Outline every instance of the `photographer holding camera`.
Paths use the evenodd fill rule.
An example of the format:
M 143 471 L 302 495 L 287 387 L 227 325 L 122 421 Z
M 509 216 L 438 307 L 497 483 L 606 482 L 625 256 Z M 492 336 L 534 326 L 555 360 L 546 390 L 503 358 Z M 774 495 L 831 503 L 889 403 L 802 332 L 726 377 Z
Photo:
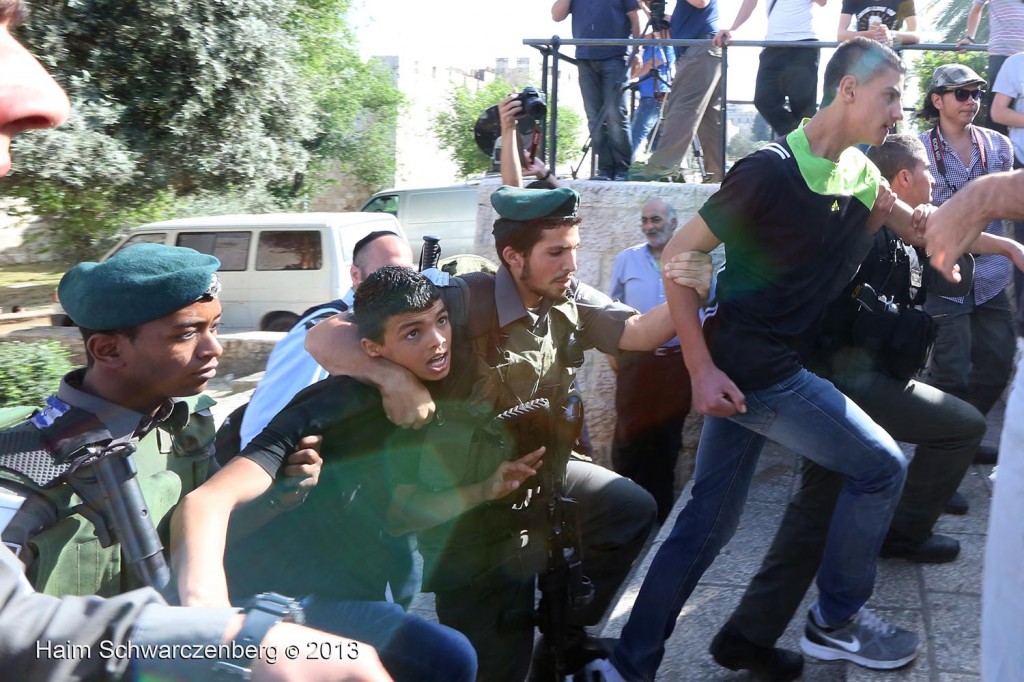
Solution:
M 497 105 L 501 124 L 501 149 L 510 151 L 501 155 L 500 164 L 503 184 L 515 187 L 523 187 L 523 177 L 533 175 L 536 179 L 527 186 L 536 189 L 554 189 L 561 185 L 555 173 L 536 154 L 536 146 L 531 142 L 530 148 L 524 148 L 518 129 L 519 122 L 529 115 L 530 109 L 536 111 L 540 107 L 546 108 L 543 100 L 534 88 L 528 87 L 522 93 L 509 95 Z M 513 153 L 514 150 L 522 150 L 521 153 Z M 543 118 L 543 111 L 539 116 Z
M 625 180 L 632 160 L 632 152 L 625 91 L 629 80 L 629 58 L 625 46 L 580 46 L 575 49 L 581 90 L 597 161 L 597 173 L 590 179 L 604 181 Z M 638 15 L 639 5 L 638 0 L 555 0 L 552 9 L 552 20 L 561 23 L 571 12 L 573 37 L 578 39 L 593 38 L 640 38 L 641 33 Z

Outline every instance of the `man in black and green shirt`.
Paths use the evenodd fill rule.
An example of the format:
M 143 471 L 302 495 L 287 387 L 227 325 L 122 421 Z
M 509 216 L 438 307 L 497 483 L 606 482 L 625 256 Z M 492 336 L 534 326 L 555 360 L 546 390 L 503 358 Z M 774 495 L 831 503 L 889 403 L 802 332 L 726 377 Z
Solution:
M 905 478 L 906 459 L 892 438 L 834 386 L 803 368 L 824 308 L 848 283 L 872 244 L 872 235 L 884 222 L 908 241 L 919 243 L 912 226 L 913 212 L 893 195 L 856 144 L 881 144 L 892 126 L 900 120 L 904 65 L 889 48 L 859 37 L 840 46 L 825 69 L 825 107 L 796 131 L 736 163 L 718 191 L 666 246 L 665 257 L 692 250 L 708 251 L 724 241 L 729 257 L 702 330 L 697 295 L 677 286 L 665 290 L 693 386 L 694 407 L 707 415 L 698 450 L 693 495 L 655 557 L 611 659 L 594 665 L 609 679 L 653 680 L 679 613 L 699 579 L 736 530 L 761 449 L 769 438 L 845 476 L 818 576 L 819 598 L 809 613 L 802 650 L 819 658 L 849 660 L 872 668 L 895 668 L 916 657 L 918 636 L 883 621 L 863 606 L 872 593 L 877 557 Z M 786 656 L 789 668 L 800 665 L 792 653 L 768 649 L 765 657 Z

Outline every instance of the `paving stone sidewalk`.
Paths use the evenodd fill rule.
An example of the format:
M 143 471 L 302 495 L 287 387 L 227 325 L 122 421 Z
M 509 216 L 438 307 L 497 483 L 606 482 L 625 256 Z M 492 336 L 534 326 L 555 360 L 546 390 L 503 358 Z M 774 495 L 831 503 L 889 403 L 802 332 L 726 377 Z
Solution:
M 970 512 L 962 517 L 942 515 L 935 530 L 959 539 L 962 549 L 957 561 L 941 565 L 919 565 L 900 560 L 880 560 L 875 592 L 868 605 L 892 622 L 921 634 L 922 649 L 915 663 L 897 671 L 871 671 L 846 662 L 822 662 L 807 657 L 803 680 L 814 682 L 877 682 L 903 680 L 918 682 L 980 682 L 980 645 L 981 575 L 992 485 L 988 477 L 993 467 L 972 465 L 960 488 L 970 502 Z M 707 650 L 713 636 L 730 615 L 761 562 L 782 517 L 785 505 L 798 483 L 797 455 L 771 442 L 762 454 L 739 530 L 702 579 L 681 613 L 656 680 L 687 682 L 729 682 L 751 679 L 746 673 L 731 672 L 715 664 Z M 648 564 L 691 493 L 687 485 L 673 511 L 616 603 L 601 634 L 607 637 L 617 636 L 627 619 Z M 797 651 L 805 614 L 816 593 L 814 586 L 779 645 Z M 998 444 L 1004 406 L 1001 402 L 991 412 L 985 443 Z M 912 447 L 903 448 L 911 456 Z

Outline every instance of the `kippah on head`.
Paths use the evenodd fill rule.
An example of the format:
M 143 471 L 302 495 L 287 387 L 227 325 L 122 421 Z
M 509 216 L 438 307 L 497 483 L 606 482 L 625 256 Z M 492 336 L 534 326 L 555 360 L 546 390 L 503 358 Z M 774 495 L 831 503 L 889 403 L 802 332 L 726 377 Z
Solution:
M 144 243 L 129 246 L 102 263 L 86 262 L 76 265 L 63 276 L 58 287 L 58 297 L 68 316 L 79 326 L 98 331 L 109 331 L 134 327 L 166 316 L 207 296 L 214 297 L 219 293 L 219 282 L 215 274 L 220 265 L 218 258 L 188 248 Z
M 572 188 L 564 187 L 553 189 L 525 189 L 503 186 L 493 193 L 490 198 L 493 207 L 502 219 L 522 222 L 539 219 L 576 218 L 580 197 L 579 193 Z

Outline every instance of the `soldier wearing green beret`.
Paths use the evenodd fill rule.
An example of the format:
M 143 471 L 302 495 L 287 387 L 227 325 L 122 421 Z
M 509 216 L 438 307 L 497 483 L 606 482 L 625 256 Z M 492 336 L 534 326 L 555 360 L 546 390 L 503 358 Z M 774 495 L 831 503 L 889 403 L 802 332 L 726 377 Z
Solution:
M 534 639 L 533 609 L 536 574 L 544 570 L 546 530 L 515 495 L 485 505 L 474 504 L 473 489 L 506 453 L 488 446 L 479 426 L 497 413 L 543 396 L 558 410 L 577 395 L 573 380 L 587 348 L 615 355 L 621 350 L 653 350 L 674 335 L 664 304 L 643 315 L 574 278 L 579 241 L 579 195 L 574 189 L 530 190 L 502 187 L 490 199 L 499 216 L 492 231 L 502 264 L 496 275 L 467 275 L 441 291 L 453 315 L 452 371 L 443 390 L 429 394 L 391 363 L 357 357 L 354 337 L 359 335 L 344 317 L 331 318 L 310 331 L 306 346 L 328 371 L 360 377 L 380 387 L 383 394 L 405 395 L 413 405 L 407 425 L 422 427 L 437 409 L 439 417 L 428 425 L 420 457 L 399 474 L 389 520 L 393 531 L 417 530 L 424 561 L 424 589 L 435 593 L 439 621 L 464 632 L 477 649 L 480 680 L 524 680 L 530 668 Z M 595 464 L 575 458 L 566 465 L 565 493 L 579 502 L 583 572 L 596 586 L 593 602 L 570 613 L 566 672 L 596 655 L 583 627 L 599 621 L 628 573 L 654 522 L 656 507 L 650 495 L 633 482 Z M 695 266 L 696 279 L 710 280 L 709 260 Z M 534 660 L 551 660 L 541 652 L 551 650 L 546 632 L 545 641 Z M 551 446 L 541 468 L 551 465 Z
M 5 541 L 0 547 L 0 642 L 5 680 L 227 679 L 329 681 L 338 680 L 384 682 L 390 679 L 371 647 L 282 620 L 265 611 L 251 618 L 234 609 L 191 609 L 167 606 L 154 589 L 140 589 L 108 599 L 96 596 L 59 598 L 34 591 L 24 575 L 25 566 L 12 550 L 26 549 Z M 49 74 L 9 32 L 26 18 L 26 7 L 17 0 L 0 0 L 0 178 L 10 170 L 8 147 L 12 138 L 25 130 L 57 126 L 68 116 L 68 98 Z M 52 418 L 60 405 L 85 397 L 94 399 L 101 414 L 93 415 L 120 432 L 131 425 L 120 420 L 133 412 L 99 396 L 81 390 L 49 405 Z M 198 270 L 173 295 L 183 297 L 180 309 L 192 309 L 195 298 L 207 292 L 212 281 L 210 263 L 197 262 Z M 16 523 L 28 500 L 15 512 L 17 498 L 6 485 L 0 496 L 0 532 Z M 277 653 L 298 648 L 342 652 L 358 647 L 358 657 L 279 659 Z M 150 334 L 169 329 L 152 325 L 156 318 L 136 317 L 134 351 L 154 343 Z M 26 424 L 14 445 L 31 449 L 19 461 L 23 464 L 39 454 L 34 424 Z M 177 328 L 174 336 L 180 343 L 161 341 L 166 346 L 180 346 L 195 333 L 206 339 L 209 321 L 197 315 L 197 330 Z M 180 445 L 186 444 L 163 425 L 176 420 L 173 407 L 170 416 L 152 431 L 165 447 L 169 436 Z M 252 660 L 233 659 L 230 652 L 259 644 L 261 655 Z M 66 543 L 90 561 L 100 561 L 93 545 Z M 59 484 L 50 489 L 64 506 L 76 500 Z M 148 426 L 164 417 L 160 409 L 142 416 Z M 4 464 L 12 464 L 14 449 L 3 447 L 0 452 Z M 202 387 L 202 376 L 173 384 Z M 99 391 L 114 387 L 94 374 Z M 95 367 L 110 360 L 109 354 L 84 373 L 88 377 Z M 117 292 L 106 301 L 112 307 L 118 306 Z M 31 471 L 37 477 L 48 469 L 39 465 Z M 121 360 L 138 365 L 143 361 L 126 357 Z M 75 587 L 74 575 L 64 589 Z M 78 292 L 89 296 L 88 287 Z M 171 318 L 181 310 L 170 310 Z

